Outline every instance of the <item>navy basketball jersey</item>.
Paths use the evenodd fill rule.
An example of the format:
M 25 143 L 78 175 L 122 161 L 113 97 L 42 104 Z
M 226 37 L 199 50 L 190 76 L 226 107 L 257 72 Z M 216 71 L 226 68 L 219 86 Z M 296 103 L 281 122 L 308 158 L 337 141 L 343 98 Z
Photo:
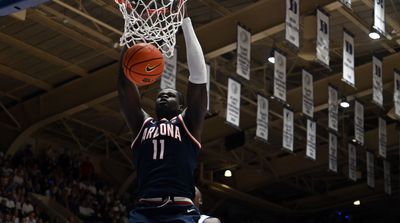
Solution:
M 186 126 L 181 115 L 170 120 L 162 119 L 158 121 L 151 118 L 146 119 L 143 124 L 141 129 L 132 144 L 134 163 L 137 169 L 138 191 L 138 198 L 147 198 L 173 196 L 178 196 L 190 198 L 194 198 L 194 171 L 196 167 L 198 153 L 201 146 L 199 142 L 191 135 Z

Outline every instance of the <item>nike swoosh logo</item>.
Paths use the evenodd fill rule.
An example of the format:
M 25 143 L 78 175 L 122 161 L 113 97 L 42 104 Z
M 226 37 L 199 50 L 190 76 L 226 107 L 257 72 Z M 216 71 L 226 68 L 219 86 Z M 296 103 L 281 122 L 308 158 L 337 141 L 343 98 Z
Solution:
M 188 213 L 195 211 L 195 209 L 188 209 L 187 212 Z
M 146 72 L 151 72 L 155 69 L 161 65 L 161 62 L 160 64 L 153 66 L 147 65 L 145 69 Z

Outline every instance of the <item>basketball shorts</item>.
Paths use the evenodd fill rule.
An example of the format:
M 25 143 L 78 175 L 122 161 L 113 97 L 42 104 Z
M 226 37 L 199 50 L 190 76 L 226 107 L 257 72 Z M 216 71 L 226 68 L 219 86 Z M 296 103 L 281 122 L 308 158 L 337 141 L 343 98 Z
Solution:
M 129 223 L 198 223 L 201 215 L 198 209 L 193 205 L 183 205 L 169 204 L 161 207 L 143 204 L 141 204 L 129 213 Z

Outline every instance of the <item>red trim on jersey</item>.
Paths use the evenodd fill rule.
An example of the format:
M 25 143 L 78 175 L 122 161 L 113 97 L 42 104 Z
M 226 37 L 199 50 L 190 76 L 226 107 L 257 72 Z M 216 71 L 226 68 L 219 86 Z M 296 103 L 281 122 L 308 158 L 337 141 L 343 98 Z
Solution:
M 201 149 L 201 145 L 196 138 L 193 137 L 193 136 L 187 128 L 185 123 L 181 114 L 179 114 L 178 117 L 182 124 L 186 132 L 192 140 L 198 147 L 200 149 Z
M 145 125 L 146 124 L 154 118 L 148 117 L 149 118 L 145 119 L 137 135 L 133 141 L 131 145 L 131 149 L 133 149 L 133 146 L 136 141 L 141 134 L 143 129 Z

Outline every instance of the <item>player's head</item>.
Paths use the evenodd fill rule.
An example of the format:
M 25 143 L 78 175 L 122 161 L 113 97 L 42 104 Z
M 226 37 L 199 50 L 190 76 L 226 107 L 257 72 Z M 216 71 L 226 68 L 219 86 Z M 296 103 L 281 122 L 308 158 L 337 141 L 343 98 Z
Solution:
M 157 96 L 156 103 L 156 114 L 158 119 L 160 119 L 165 118 L 170 119 L 179 114 L 183 111 L 184 105 L 184 100 L 183 96 L 180 92 L 173 89 L 168 88 L 160 91 Z
M 202 195 L 198 188 L 196 186 L 195 189 L 195 193 L 194 204 L 199 210 L 202 205 Z

